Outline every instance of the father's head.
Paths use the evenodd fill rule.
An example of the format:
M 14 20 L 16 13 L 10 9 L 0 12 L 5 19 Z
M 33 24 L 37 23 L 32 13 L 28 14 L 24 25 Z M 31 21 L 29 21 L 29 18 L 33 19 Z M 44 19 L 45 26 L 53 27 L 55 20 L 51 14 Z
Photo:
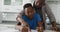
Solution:
M 40 7 L 45 3 L 45 0 L 35 0 L 35 6 Z

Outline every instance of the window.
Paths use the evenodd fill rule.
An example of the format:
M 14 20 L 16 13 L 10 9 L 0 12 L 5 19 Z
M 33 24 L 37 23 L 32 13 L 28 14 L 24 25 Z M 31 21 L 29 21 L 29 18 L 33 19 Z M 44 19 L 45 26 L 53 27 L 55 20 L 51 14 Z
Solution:
M 15 0 L 17 4 L 22 5 L 22 2 L 24 1 L 20 0 Z
M 23 0 L 12 0 L 12 5 L 22 5 L 23 4 Z
M 4 5 L 22 5 L 23 4 L 23 0 L 4 0 Z
M 4 5 L 11 5 L 11 0 L 4 0 Z

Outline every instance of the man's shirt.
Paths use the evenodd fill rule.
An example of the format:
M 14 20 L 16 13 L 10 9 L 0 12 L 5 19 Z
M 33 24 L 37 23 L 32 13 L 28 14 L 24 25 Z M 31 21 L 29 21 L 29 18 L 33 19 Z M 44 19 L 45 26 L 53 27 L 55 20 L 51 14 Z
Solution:
M 27 22 L 30 27 L 30 29 L 36 29 L 36 28 L 38 24 L 38 22 L 42 21 L 42 20 L 39 14 L 34 14 L 33 18 L 31 19 L 29 19 L 29 17 L 24 15 L 24 16 L 21 17 Z

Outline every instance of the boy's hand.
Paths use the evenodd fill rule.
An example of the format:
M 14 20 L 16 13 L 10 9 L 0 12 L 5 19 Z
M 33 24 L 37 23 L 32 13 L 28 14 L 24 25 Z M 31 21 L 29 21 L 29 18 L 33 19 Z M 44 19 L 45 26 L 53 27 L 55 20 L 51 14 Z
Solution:
M 38 27 L 42 27 L 43 22 L 41 21 L 42 22 L 38 22 Z
M 43 32 L 43 27 L 38 27 L 35 29 L 39 32 Z

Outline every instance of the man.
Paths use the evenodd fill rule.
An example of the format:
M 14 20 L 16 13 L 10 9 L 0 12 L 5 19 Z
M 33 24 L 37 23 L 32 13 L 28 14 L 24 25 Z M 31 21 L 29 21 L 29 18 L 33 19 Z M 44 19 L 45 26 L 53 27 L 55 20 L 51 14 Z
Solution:
M 52 25 L 53 30 L 57 30 L 56 24 L 56 20 L 51 10 L 47 4 L 46 5 L 45 0 L 35 0 L 35 3 L 34 1 L 33 6 L 36 12 L 37 13 L 41 15 L 43 24 L 43 28 L 45 26 L 46 18 L 46 13 L 47 15 L 48 16 L 50 21 Z
M 41 15 L 42 18 L 43 28 L 45 24 L 45 21 L 46 21 L 46 16 L 45 16 L 45 13 L 48 15 L 49 18 L 52 25 L 53 30 L 57 30 L 57 27 L 56 27 L 56 20 L 50 8 L 49 7 L 45 2 L 45 0 L 36 0 L 34 1 L 33 6 L 36 12 L 37 13 Z M 24 15 L 24 11 L 23 11 L 18 15 L 19 17 L 17 17 L 17 20 L 18 20 L 18 18 L 20 19 L 22 19 L 22 15 Z M 20 18 L 19 17 L 20 17 Z
M 31 29 L 36 30 L 36 28 L 38 32 L 43 32 L 41 31 L 43 30 L 40 31 L 40 28 L 42 28 L 41 20 L 42 22 L 40 15 L 36 13 L 35 12 L 31 4 L 30 3 L 26 4 L 24 6 L 24 14 L 26 14 L 22 16 L 22 20 L 23 18 L 24 22 L 26 22 L 26 26 L 25 23 L 24 23 L 22 27 L 23 27 L 22 30 L 22 32 L 29 32 L 27 31 Z M 21 24 L 23 23 L 22 21 Z M 21 27 L 20 26 L 20 28 L 21 28 Z M 27 29 L 27 27 L 28 27 L 28 28 Z

